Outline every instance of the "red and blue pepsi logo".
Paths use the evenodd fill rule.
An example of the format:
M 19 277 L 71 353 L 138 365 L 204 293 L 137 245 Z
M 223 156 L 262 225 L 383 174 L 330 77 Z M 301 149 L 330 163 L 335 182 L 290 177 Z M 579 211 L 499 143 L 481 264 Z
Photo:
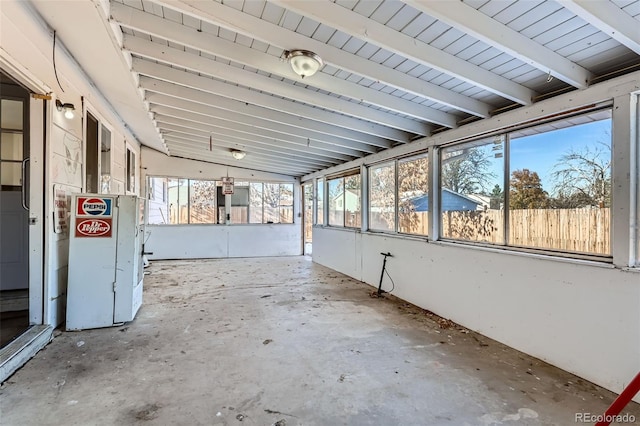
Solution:
M 111 216 L 112 198 L 84 197 L 79 197 L 77 200 L 77 216 Z

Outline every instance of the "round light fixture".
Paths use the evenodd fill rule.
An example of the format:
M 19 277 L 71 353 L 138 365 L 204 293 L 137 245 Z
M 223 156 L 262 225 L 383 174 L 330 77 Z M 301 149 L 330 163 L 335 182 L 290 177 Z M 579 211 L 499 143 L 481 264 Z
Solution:
M 237 160 L 241 160 L 246 156 L 246 152 L 239 150 L 231 150 L 231 155 Z
M 305 50 L 294 50 L 290 51 L 285 51 L 284 56 L 289 62 L 294 72 L 302 78 L 309 77 L 313 75 L 323 66 L 323 62 L 319 55 L 318 55 L 313 52 Z

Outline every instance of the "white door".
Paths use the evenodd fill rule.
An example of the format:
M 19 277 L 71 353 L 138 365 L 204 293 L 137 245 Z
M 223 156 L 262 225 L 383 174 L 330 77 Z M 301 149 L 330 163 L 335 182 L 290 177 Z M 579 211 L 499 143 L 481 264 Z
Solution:
M 0 238 L 0 290 L 28 290 L 29 284 L 29 184 L 29 145 L 28 124 L 29 93 L 24 89 L 7 81 L 3 78 L 0 90 Z

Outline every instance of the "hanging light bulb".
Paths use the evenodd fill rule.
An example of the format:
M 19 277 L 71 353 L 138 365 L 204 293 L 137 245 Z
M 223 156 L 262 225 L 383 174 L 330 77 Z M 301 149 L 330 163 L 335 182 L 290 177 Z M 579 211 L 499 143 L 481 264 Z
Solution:
M 56 99 L 56 107 L 58 111 L 64 111 L 64 114 L 65 118 L 69 119 L 73 119 L 75 115 L 74 110 L 75 112 L 75 106 L 71 103 L 62 103 L 60 100 Z

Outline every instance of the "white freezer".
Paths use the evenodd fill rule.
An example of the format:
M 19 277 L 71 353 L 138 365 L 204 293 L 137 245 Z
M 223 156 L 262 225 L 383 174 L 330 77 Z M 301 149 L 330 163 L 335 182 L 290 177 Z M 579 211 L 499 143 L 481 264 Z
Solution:
M 70 230 L 69 265 L 67 295 L 66 330 L 77 330 L 112 326 L 133 320 L 142 303 L 143 283 L 143 224 L 141 218 L 144 206 L 144 200 L 136 196 L 106 196 L 95 194 L 79 194 L 74 196 Z

